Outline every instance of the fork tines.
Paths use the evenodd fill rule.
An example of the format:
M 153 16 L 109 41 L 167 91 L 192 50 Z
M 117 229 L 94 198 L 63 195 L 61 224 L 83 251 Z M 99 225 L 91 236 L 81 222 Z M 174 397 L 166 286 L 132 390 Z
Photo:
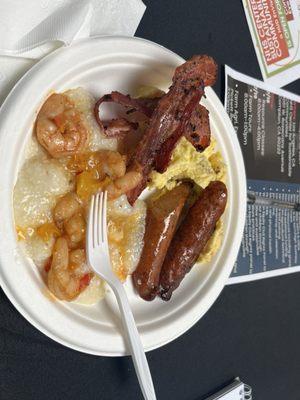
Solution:
M 106 243 L 107 239 L 107 204 L 107 191 L 103 192 L 100 192 L 92 196 L 90 205 L 88 223 L 88 228 L 87 237 L 91 242 L 93 248 L 97 247 Z

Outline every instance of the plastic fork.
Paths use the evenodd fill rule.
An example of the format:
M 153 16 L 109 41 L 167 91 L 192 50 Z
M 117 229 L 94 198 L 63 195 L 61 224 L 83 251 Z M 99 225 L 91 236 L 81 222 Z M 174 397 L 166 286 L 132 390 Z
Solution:
M 135 369 L 143 395 L 145 400 L 155 400 L 156 396 L 147 360 L 143 347 L 134 319 L 125 290 L 123 286 L 112 270 L 110 260 L 107 233 L 107 192 L 102 192 L 92 196 L 89 212 L 86 246 L 87 260 L 93 271 L 109 284 L 116 297 L 118 303 L 127 340 L 132 357 Z

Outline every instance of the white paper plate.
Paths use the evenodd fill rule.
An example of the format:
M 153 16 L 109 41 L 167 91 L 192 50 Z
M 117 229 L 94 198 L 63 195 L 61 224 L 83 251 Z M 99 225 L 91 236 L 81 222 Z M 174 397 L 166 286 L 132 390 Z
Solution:
M 70 47 L 60 49 L 35 65 L 17 84 L 5 102 L 0 112 L 0 202 L 1 206 L 0 243 L 0 271 L 1 285 L 7 296 L 22 315 L 38 329 L 56 341 L 71 348 L 88 353 L 106 356 L 119 356 L 127 354 L 118 317 L 118 311 L 112 294 L 108 294 L 106 298 L 96 306 L 88 307 L 56 301 L 51 301 L 44 295 L 45 289 L 37 269 L 30 260 L 26 259 L 19 250 L 16 238 L 13 220 L 12 193 L 25 144 L 31 132 L 37 109 L 51 90 L 61 91 L 79 86 L 85 87 L 97 97 L 114 89 L 127 93 L 142 84 L 167 88 L 170 83 L 174 68 L 184 61 L 181 57 L 155 43 L 135 38 L 113 37 L 101 37 L 81 41 Z M 133 292 L 130 280 L 126 283 L 128 294 L 144 347 L 147 351 L 161 346 L 180 336 L 199 320 L 215 301 L 225 284 L 235 261 L 241 240 L 244 225 L 246 204 L 246 183 L 243 161 L 237 137 L 224 108 L 212 89 L 206 88 L 206 98 L 203 102 L 210 112 L 210 120 L 213 133 L 216 137 L 228 168 L 228 206 L 224 216 L 225 226 L 224 239 L 221 249 L 210 265 L 196 266 L 188 275 L 169 303 L 163 302 L 158 299 L 149 303 L 140 299 Z

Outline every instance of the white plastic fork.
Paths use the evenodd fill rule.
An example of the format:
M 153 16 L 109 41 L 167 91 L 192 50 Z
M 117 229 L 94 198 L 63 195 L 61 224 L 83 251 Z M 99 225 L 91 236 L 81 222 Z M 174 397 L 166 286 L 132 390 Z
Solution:
M 89 213 L 86 245 L 87 259 L 89 264 L 96 274 L 106 281 L 109 284 L 115 295 L 120 309 L 123 325 L 126 335 L 127 342 L 129 346 L 138 380 L 145 400 L 156 400 L 155 392 L 146 356 L 143 347 L 134 319 L 128 300 L 126 293 L 123 286 L 112 270 L 110 260 L 107 233 L 107 192 L 102 192 L 92 196 Z

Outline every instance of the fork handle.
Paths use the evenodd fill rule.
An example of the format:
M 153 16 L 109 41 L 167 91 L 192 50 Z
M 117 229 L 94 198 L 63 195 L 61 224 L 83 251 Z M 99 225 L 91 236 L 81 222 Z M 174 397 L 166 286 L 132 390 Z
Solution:
M 121 313 L 122 321 L 126 334 L 136 373 L 143 395 L 145 400 L 156 400 L 156 397 L 151 375 L 148 364 L 147 360 L 141 340 L 135 322 L 127 296 L 122 284 L 118 283 L 113 289 L 115 295 L 118 303 L 119 307 Z

